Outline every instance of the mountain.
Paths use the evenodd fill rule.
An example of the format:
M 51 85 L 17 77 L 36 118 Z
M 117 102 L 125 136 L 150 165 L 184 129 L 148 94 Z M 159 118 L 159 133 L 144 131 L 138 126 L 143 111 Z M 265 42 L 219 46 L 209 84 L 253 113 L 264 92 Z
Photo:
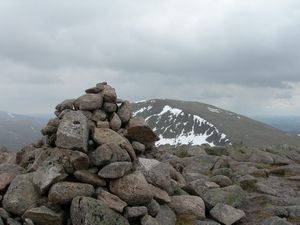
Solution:
M 41 136 L 40 130 L 44 126 L 46 122 L 44 118 L 33 117 L 15 114 L 3 111 L 0 111 L 0 147 L 4 146 L 10 150 L 16 150 L 26 144 L 32 143 L 38 140 Z
M 217 145 L 224 145 L 236 143 L 242 143 L 249 146 L 269 146 L 285 144 L 294 145 L 300 145 L 300 138 L 296 135 L 291 134 L 239 114 L 234 113 L 211 105 L 197 102 L 183 101 L 167 99 L 153 99 L 153 100 L 137 102 L 133 104 L 134 116 L 143 116 L 152 129 L 159 135 L 160 139 L 157 143 L 161 145 L 166 144 L 176 145 L 181 144 L 190 144 L 195 145 L 208 144 L 212 146 Z

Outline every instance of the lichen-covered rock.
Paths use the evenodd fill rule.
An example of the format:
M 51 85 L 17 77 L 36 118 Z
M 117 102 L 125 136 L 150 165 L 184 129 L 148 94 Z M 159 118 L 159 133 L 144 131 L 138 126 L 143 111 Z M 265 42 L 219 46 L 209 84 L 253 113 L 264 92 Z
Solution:
M 132 169 L 132 163 L 130 162 L 115 162 L 105 166 L 99 171 L 98 175 L 103 178 L 115 179 L 123 177 L 124 175 L 129 173 Z
M 122 216 L 111 209 L 103 202 L 92 198 L 86 197 L 77 197 L 72 200 L 72 203 L 70 209 L 72 224 L 75 225 L 117 225 L 115 224 L 122 225 L 129 225 L 128 221 Z
M 24 174 L 18 175 L 13 179 L 5 195 L 4 195 L 2 203 L 4 208 L 5 209 L 9 212 L 13 213 L 13 214 L 21 216 L 27 210 L 31 207 L 35 207 L 34 206 L 41 198 L 41 197 L 34 187 L 34 185 L 32 181 L 34 174 L 35 173 L 27 173 L 29 174 Z
M 88 125 L 88 121 L 86 117 L 79 111 L 71 111 L 67 113 L 66 113 L 63 118 L 58 128 L 57 133 L 56 146 L 62 148 L 78 150 L 86 152 L 87 151 L 88 143 L 89 132 Z
M 49 201 L 53 203 L 60 204 L 66 204 L 71 202 L 74 197 L 81 196 L 89 197 L 92 196 L 95 192 L 95 190 L 93 186 L 89 184 L 80 183 L 72 182 L 60 182 L 55 184 L 50 188 L 50 190 L 48 196 Z
M 122 122 L 123 123 L 127 123 L 130 119 L 132 115 L 132 109 L 131 105 L 128 101 L 124 101 L 119 108 L 117 112 L 117 113 L 119 116 Z
M 140 205 L 147 204 L 152 200 L 153 196 L 152 192 L 149 191 L 150 189 L 149 185 L 146 180 L 144 176 L 141 172 L 137 171 L 133 173 L 132 173 L 121 178 L 115 180 L 111 180 L 110 185 L 110 191 L 114 194 L 121 198 L 123 200 L 129 205 Z
M 141 220 L 141 225 L 160 225 L 158 221 L 154 218 L 149 215 L 144 216 Z
M 110 126 L 112 130 L 117 131 L 121 128 L 122 123 L 119 117 L 116 113 L 113 113 L 110 120 Z
M 84 110 L 89 111 L 100 109 L 103 103 L 103 99 L 102 95 L 98 94 L 85 94 L 77 99 L 78 105 L 80 110 Z
M 85 183 L 97 186 L 106 186 L 106 181 L 95 174 L 92 173 L 87 170 L 78 170 L 74 172 L 74 175 L 76 178 L 78 180 Z
M 147 207 L 143 206 L 136 206 L 134 207 L 126 207 L 124 211 L 124 215 L 128 220 L 132 220 L 140 218 L 148 214 L 148 212 Z
M 104 144 L 114 143 L 119 145 L 125 142 L 127 142 L 127 140 L 116 132 L 108 128 L 96 128 L 94 131 L 93 137 L 95 142 L 101 145 Z
M 104 85 L 104 90 L 102 92 L 103 96 L 103 100 L 106 102 L 115 103 L 117 99 L 117 95 L 114 88 L 113 88 L 109 85 L 105 84 L 107 85 Z
M 165 225 L 175 225 L 176 223 L 176 216 L 174 212 L 165 204 L 164 205 L 160 205 L 160 209 L 158 213 L 155 218 L 160 224 Z
M 106 204 L 112 209 L 118 212 L 122 213 L 124 208 L 127 206 L 127 203 L 123 201 L 117 196 L 110 193 L 104 190 L 101 190 L 97 197 L 97 199 L 101 200 L 102 201 Z
M 25 172 L 23 168 L 15 164 L 0 164 L 0 191 L 3 191 L 11 182 L 15 177 L 16 176 L 20 174 Z

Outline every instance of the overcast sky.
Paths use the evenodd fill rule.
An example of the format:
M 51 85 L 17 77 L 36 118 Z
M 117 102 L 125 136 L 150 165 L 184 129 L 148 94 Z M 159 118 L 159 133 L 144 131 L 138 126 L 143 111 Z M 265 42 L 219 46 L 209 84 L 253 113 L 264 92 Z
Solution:
M 154 98 L 168 98 L 198 101 L 216 105 L 232 111 L 248 115 L 261 114 L 300 115 L 300 0 L 294 0 L 172 0 L 59 0 L 0 0 L 0 109 L 17 113 L 51 113 L 56 104 L 67 98 L 80 97 L 85 89 L 101 81 L 108 81 L 117 91 L 119 97 L 133 101 Z

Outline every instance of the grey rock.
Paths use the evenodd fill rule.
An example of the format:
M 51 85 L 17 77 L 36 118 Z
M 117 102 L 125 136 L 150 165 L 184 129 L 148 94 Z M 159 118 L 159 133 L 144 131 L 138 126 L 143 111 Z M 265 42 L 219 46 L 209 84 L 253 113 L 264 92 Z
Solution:
M 89 154 L 90 161 L 92 165 L 97 166 L 102 166 L 115 162 L 119 162 L 130 161 L 130 157 L 127 152 L 127 151 L 123 149 L 118 145 L 114 143 L 107 143 L 109 144 L 104 144 L 99 147 L 94 151 Z
M 217 222 L 212 220 L 207 219 L 205 220 L 196 220 L 196 221 L 195 225 L 221 225 L 221 224 Z
M 156 220 L 160 223 L 158 224 L 165 225 L 175 225 L 176 223 L 176 216 L 174 212 L 166 205 L 161 205 L 158 214 L 156 216 Z
M 41 131 L 42 135 L 51 135 L 57 132 L 58 127 L 56 126 L 47 125 L 47 126 L 42 129 Z
M 112 113 L 117 111 L 117 105 L 114 103 L 105 102 L 103 105 L 103 107 L 104 111 L 108 113 Z
M 86 93 L 89 94 L 96 94 L 104 90 L 104 86 L 96 86 L 98 87 L 93 87 L 85 90 Z
M 117 196 L 110 193 L 104 190 L 101 190 L 97 197 L 98 200 L 100 200 L 109 206 L 109 208 L 110 208 L 120 213 L 122 213 L 124 208 L 127 206 L 127 203 L 122 200 Z
M 60 204 L 64 204 L 69 203 L 73 200 L 72 199 L 78 196 L 84 196 L 88 197 L 92 196 L 95 192 L 95 190 L 93 186 L 89 184 L 70 182 L 60 182 L 55 184 L 50 188 L 50 190 L 48 196 L 48 200 L 53 203 Z
M 119 117 L 116 113 L 113 113 L 111 117 L 110 124 L 110 126 L 112 130 L 117 131 L 121 128 L 122 123 Z
M 171 202 L 167 205 L 177 214 L 184 214 L 193 215 L 199 218 L 205 218 L 205 206 L 204 202 L 201 198 L 197 196 L 185 195 L 181 195 L 179 196 L 172 196 L 171 198 Z
M 27 173 L 29 174 L 24 174 L 16 176 L 11 183 L 5 195 L 4 195 L 2 203 L 4 208 L 5 209 L 9 212 L 13 213 L 13 214 L 21 216 L 25 211 L 31 207 L 35 207 L 34 206 L 41 198 L 37 191 L 35 190 L 34 185 L 32 181 L 34 174 L 35 173 Z
M 127 140 L 116 132 L 110 129 L 106 128 L 96 128 L 94 132 L 94 133 L 93 137 L 95 142 L 101 145 L 104 144 L 114 143 L 119 145 L 125 142 L 129 142 Z
M 115 103 L 117 99 L 117 95 L 114 88 L 113 88 L 109 85 L 104 85 L 104 89 L 102 93 L 103 93 L 103 98 L 105 102 Z
M 232 185 L 232 181 L 227 176 L 221 175 L 216 175 L 212 177 L 211 176 L 210 181 L 211 181 L 216 183 L 222 187 L 224 187 Z
M 65 114 L 58 128 L 57 135 L 56 146 L 63 148 L 78 150 L 84 151 L 85 152 L 87 151 L 88 143 L 89 130 L 88 129 L 88 121 L 86 117 L 79 111 L 72 111 Z
M 70 209 L 72 224 L 75 225 L 117 225 L 115 224 L 122 225 L 129 225 L 128 221 L 123 217 L 119 214 L 115 212 L 111 209 L 103 202 L 92 198 L 84 197 L 77 197 L 72 200 L 72 203 Z
M 171 198 L 170 197 L 166 191 L 162 190 L 159 188 L 150 184 L 149 184 L 151 192 L 152 192 L 153 196 L 153 198 L 161 204 L 167 203 L 171 202 Z
M 221 222 L 226 225 L 230 225 L 238 221 L 242 218 L 246 216 L 245 215 L 244 211 L 234 208 L 231 206 L 224 204 L 219 203 L 210 211 L 210 215 L 214 218 L 220 222 Z
M 207 155 L 200 155 L 202 156 L 193 157 L 186 162 L 186 166 L 187 165 L 183 170 L 183 174 L 192 173 L 198 173 L 206 175 L 206 174 L 210 173 L 212 169 L 213 169 L 216 162 L 218 161 L 219 157 L 215 156 Z M 216 173 L 215 175 L 217 175 Z
M 22 225 L 20 222 L 14 219 L 10 218 L 8 218 L 7 221 L 7 225 Z
M 74 105 L 75 99 L 69 99 L 65 100 L 56 106 L 55 109 L 59 111 L 64 111 L 62 110 L 68 109 L 72 110 L 74 107 Z
M 270 195 L 276 196 L 278 195 L 276 191 L 277 190 L 275 190 L 269 186 L 266 185 L 260 182 L 259 182 L 255 184 L 256 190 L 256 192 Z
M 141 220 L 141 225 L 160 225 L 158 221 L 154 218 L 149 215 L 144 216 Z
M 146 180 L 144 176 L 141 172 L 135 171 L 137 172 L 132 173 L 121 178 L 115 180 L 111 180 L 110 185 L 110 190 L 111 192 L 119 197 L 129 205 L 138 205 L 147 204 L 152 200 L 153 196 L 152 192 L 149 191 L 150 189 L 149 185 Z
M 23 225 L 34 225 L 33 221 L 31 219 L 27 218 L 25 218 L 24 221 Z
M 95 174 L 90 172 L 87 170 L 78 170 L 74 172 L 74 177 L 75 175 L 76 179 L 84 183 L 86 183 L 97 186 L 106 186 L 106 181 Z
M 33 183 L 36 188 L 41 195 L 45 194 L 48 190 L 52 184 L 62 181 L 68 176 L 64 169 L 63 165 L 57 163 L 53 164 L 52 162 L 45 162 L 45 165 L 39 168 L 36 172 L 33 177 Z
M 153 131 L 146 123 L 144 119 L 141 117 L 134 117 L 129 120 L 126 137 L 130 140 L 139 142 L 148 145 L 146 144 L 152 143 L 159 140 L 159 138 Z
M 56 212 L 44 206 L 40 206 L 42 207 L 33 208 L 28 210 L 24 213 L 23 218 L 27 218 L 31 219 L 34 223 L 36 225 L 62 225 L 63 223 L 64 215 L 63 211 Z
M 284 219 L 283 219 L 279 217 L 273 217 L 269 218 L 265 220 L 260 224 L 264 225 L 292 225 L 292 224 Z
M 124 211 L 124 216 L 129 220 L 134 220 L 142 217 L 148 214 L 147 207 L 143 206 L 137 206 L 133 207 L 126 207 Z
M 250 189 L 248 188 L 253 189 L 254 186 L 257 181 L 258 180 L 254 177 L 248 174 L 249 175 L 245 175 L 241 177 L 240 177 L 238 181 L 239 181 L 241 187 L 245 190 Z
M 114 179 L 120 178 L 132 171 L 132 163 L 130 162 L 115 162 L 105 166 L 99 171 L 98 175 L 103 178 L 107 178 Z
M 82 110 L 90 111 L 100 109 L 103 103 L 103 99 L 102 95 L 98 94 L 86 94 L 80 97 L 79 97 L 77 101 L 78 101 L 79 109 Z
M 92 120 L 96 122 L 99 121 L 105 121 L 107 116 L 106 117 L 106 113 L 104 111 L 100 110 L 95 110 L 93 113 L 93 114 L 91 118 Z
M 145 150 L 145 145 L 139 142 L 134 141 L 133 143 L 132 141 L 132 146 L 136 153 L 140 154 L 144 152 Z
M 107 121 L 97 121 L 97 123 L 96 127 L 99 128 L 110 128 L 110 123 Z
M 119 108 L 117 112 L 117 113 L 119 116 L 122 122 L 123 123 L 127 123 L 130 119 L 132 115 L 132 109 L 131 105 L 128 101 L 124 101 Z
M 0 217 L 4 219 L 6 219 L 12 216 L 11 215 L 11 214 L 4 209 L 5 208 L 0 208 Z
M 4 225 L 4 223 L 1 217 L 0 218 L 0 225 Z
M 151 200 L 151 202 L 147 205 L 146 206 L 148 210 L 148 214 L 154 217 L 156 216 L 160 209 L 160 207 L 159 203 L 155 200 L 153 200 L 155 199 Z
M 11 182 L 16 176 L 22 173 L 24 173 L 24 169 L 21 167 L 15 164 L 10 164 L 2 163 L 4 164 L 0 164 L 0 191 L 3 191 Z

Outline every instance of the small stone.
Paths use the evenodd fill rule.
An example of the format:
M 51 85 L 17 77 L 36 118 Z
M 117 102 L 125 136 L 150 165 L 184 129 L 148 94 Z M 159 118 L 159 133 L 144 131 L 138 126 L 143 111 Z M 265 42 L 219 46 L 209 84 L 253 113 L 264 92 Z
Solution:
M 55 143 L 58 147 L 70 149 L 79 150 L 86 152 L 87 151 L 88 143 L 89 130 L 88 129 L 88 121 L 86 117 L 79 111 L 72 111 L 65 114 L 58 128 L 57 135 L 57 139 Z
M 42 207 L 33 208 L 28 210 L 24 213 L 23 218 L 28 218 L 32 220 L 30 221 L 33 221 L 35 225 L 63 225 L 63 223 L 64 215 L 62 211 L 58 212 L 54 212 L 54 211 L 44 206 L 40 206 Z
M 149 191 L 149 185 L 146 180 L 144 176 L 141 172 L 135 171 L 137 172 L 132 173 L 121 178 L 115 180 L 111 180 L 110 185 L 110 191 L 114 194 L 115 194 L 123 200 L 129 205 L 138 205 L 147 204 L 152 200 L 153 196 L 152 192 Z
M 154 218 L 149 215 L 144 216 L 141 220 L 141 225 L 160 225 L 158 221 Z
M 156 220 L 160 223 L 158 224 L 165 225 L 175 225 L 176 223 L 176 216 L 174 212 L 165 204 L 160 206 L 160 209 L 157 215 L 156 216 Z
M 171 198 L 170 197 L 166 191 L 162 190 L 159 188 L 150 184 L 149 185 L 150 189 L 153 194 L 153 198 L 161 204 L 167 203 L 171 202 Z
M 59 127 L 53 126 L 48 125 L 41 130 L 42 135 L 51 135 L 57 132 L 57 128 Z
M 154 217 L 156 216 L 160 209 L 160 206 L 158 202 L 153 199 L 154 200 L 150 200 L 152 201 L 147 205 L 146 206 L 148 210 L 148 214 Z
M 96 94 L 104 90 L 104 86 L 100 86 L 96 87 L 93 87 L 85 90 L 86 93 L 89 94 Z
M 114 143 L 110 143 L 108 144 L 104 144 L 100 146 L 94 151 L 89 154 L 90 161 L 93 166 L 102 166 L 115 162 L 119 162 L 130 161 L 130 157 L 127 152 L 127 151 L 123 149 L 118 145 Z
M 56 106 L 55 109 L 59 111 L 64 111 L 62 110 L 68 109 L 72 110 L 74 107 L 74 105 L 75 99 L 69 99 L 65 100 Z
M 107 204 L 110 208 L 120 213 L 122 213 L 124 208 L 127 206 L 127 203 L 123 201 L 117 196 L 110 193 L 104 190 L 101 190 L 97 197 L 97 199 L 101 200 L 102 201 Z
M 106 117 L 106 113 L 104 111 L 100 110 L 95 110 L 93 113 L 92 117 L 91 118 L 92 120 L 96 122 L 101 121 L 105 121 L 107 116 Z
M 78 196 L 84 196 L 88 197 L 93 195 L 95 192 L 95 190 L 93 186 L 89 184 L 70 182 L 61 182 L 54 184 L 50 189 L 48 196 L 49 201 L 53 203 L 59 204 L 63 204 L 70 203 L 74 197 Z
M 102 93 L 103 93 L 103 98 L 105 103 L 106 102 L 115 103 L 117 98 L 117 96 L 114 88 L 113 88 L 109 85 L 104 85 L 104 89 Z
M 124 123 L 128 123 L 128 122 L 130 119 L 132 115 L 132 109 L 131 105 L 128 101 L 124 101 L 119 108 L 117 112 L 117 113 L 119 116 L 123 124 Z
M 11 218 L 8 218 L 7 221 L 7 225 L 22 225 L 20 222 L 15 220 Z
M 119 213 L 115 212 L 111 209 L 102 201 L 87 197 L 77 197 L 72 200 L 72 203 L 70 209 L 71 219 L 73 225 L 129 225 L 128 221 L 123 217 Z
M 133 141 L 132 144 L 132 146 L 136 153 L 141 154 L 145 151 L 145 145 L 139 142 Z
M 234 208 L 231 206 L 224 204 L 220 204 L 219 202 L 210 212 L 211 216 L 220 222 L 226 225 L 230 225 L 238 221 L 245 216 L 245 213 L 241 210 Z
M 86 94 L 78 98 L 78 101 L 79 109 L 82 110 L 90 111 L 100 109 L 103 103 L 103 99 L 102 95 L 98 94 Z
M 33 221 L 31 219 L 27 218 L 25 218 L 24 221 L 23 225 L 34 225 Z
M 132 169 L 132 163 L 130 162 L 115 162 L 105 166 L 99 171 L 98 175 L 103 178 L 115 179 L 123 177 L 124 175 L 129 173 Z
M 216 183 L 222 187 L 224 187 L 232 185 L 232 181 L 227 176 L 221 175 L 216 175 L 212 177 L 211 176 L 210 181 L 211 181 Z
M 142 217 L 148 214 L 148 211 L 146 207 L 144 206 L 136 206 L 134 207 L 126 207 L 124 211 L 124 214 L 125 218 L 129 219 L 130 220 L 134 220 Z
M 117 132 L 121 127 L 122 123 L 119 117 L 116 113 L 113 113 L 111 117 L 110 124 L 111 129 Z
M 99 128 L 110 128 L 110 123 L 107 121 L 97 121 L 97 123 L 96 127 Z
M 108 113 L 112 113 L 116 111 L 117 109 L 117 105 L 114 103 L 105 102 L 103 105 L 103 107 L 104 111 Z
M 171 202 L 167 205 L 177 214 L 184 214 L 193 215 L 200 218 L 205 218 L 205 205 L 203 201 L 200 197 L 196 196 L 186 195 L 181 195 L 179 196 L 172 196 L 171 198 Z
M 106 181 L 95 174 L 92 173 L 87 170 L 78 170 L 74 172 L 74 177 L 75 175 L 76 179 L 84 183 L 86 183 L 97 186 L 106 186 Z

